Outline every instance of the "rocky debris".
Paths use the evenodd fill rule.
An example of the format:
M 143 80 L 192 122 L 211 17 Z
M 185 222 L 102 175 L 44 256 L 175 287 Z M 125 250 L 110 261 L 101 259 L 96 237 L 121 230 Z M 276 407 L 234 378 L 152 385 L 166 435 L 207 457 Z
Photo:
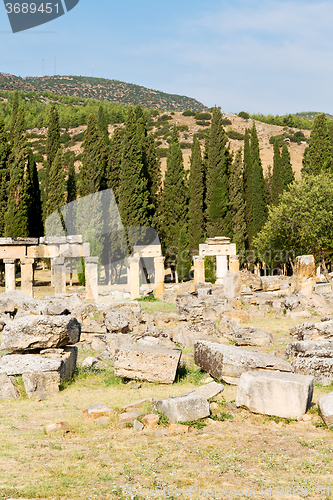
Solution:
M 326 345 L 322 346 L 314 345 L 308 350 L 298 351 L 297 356 L 292 359 L 291 364 L 294 372 L 298 374 L 309 375 L 313 375 L 315 382 L 325 386 L 330 385 L 333 380 L 333 342 L 323 341 L 312 341 L 315 345 L 321 342 Z M 288 351 L 294 353 L 291 347 L 287 347 Z M 305 346 L 298 347 L 296 348 L 305 349 Z M 311 342 L 311 341 L 303 341 L 307 344 Z M 326 344 L 331 343 L 330 347 Z M 293 344 L 301 344 L 301 342 Z
M 65 295 L 49 296 L 37 301 L 36 308 L 39 312 L 39 314 L 46 315 L 71 315 L 77 310 L 86 304 L 76 292 L 75 294 Z
M 194 343 L 194 362 L 213 377 L 219 380 L 223 380 L 230 384 L 237 384 L 242 373 L 252 370 L 269 370 L 267 371 L 277 370 L 285 372 L 290 372 L 291 368 L 289 363 L 274 356 L 250 349 L 239 347 L 214 343 L 199 340 Z
M 317 356 L 324 357 L 333 357 L 333 339 L 331 340 L 318 340 L 296 341 L 292 342 L 287 345 L 285 352 L 287 358 L 290 359 L 296 358 L 298 355 L 302 355 L 305 357 Z
M 152 398 L 148 398 L 150 399 L 144 399 L 137 401 L 134 402 L 124 407 L 123 409 L 125 412 L 140 411 L 142 410 L 144 406 L 149 405 L 151 404 L 152 400 Z
M 241 279 L 239 275 L 239 273 L 234 273 L 228 272 L 226 276 L 224 278 L 224 296 L 228 299 L 232 299 L 236 297 L 240 297 L 241 295 Z
M 55 371 L 47 372 L 26 372 L 22 374 L 23 383 L 24 383 L 25 390 L 29 398 L 37 396 L 46 395 L 50 395 L 58 392 L 60 383 L 60 371 Z
M 3 293 L 0 294 L 0 313 L 4 313 L 9 314 L 14 317 L 17 312 L 21 310 L 28 311 L 35 310 L 37 305 L 37 301 L 27 296 L 21 292 L 17 290 L 12 291 Z
M 100 363 L 100 362 L 97 358 L 93 357 L 88 357 L 83 360 L 82 365 L 83 368 L 92 368 L 97 367 Z
M 178 321 L 178 315 L 175 313 L 171 313 L 155 312 L 154 315 L 154 322 L 156 327 L 158 328 L 165 327 L 170 325 L 170 323 L 174 323 Z
M 219 321 L 218 328 L 220 332 L 226 333 L 237 329 L 240 328 L 240 323 L 226 316 L 222 316 Z
M 213 288 L 204 287 L 206 288 L 198 288 L 197 291 L 197 295 L 200 300 L 206 296 L 211 295 L 212 289 Z
M 311 322 L 307 322 L 296 326 L 290 329 L 290 335 L 294 337 L 298 340 L 307 340 L 326 339 L 333 338 L 333 319 L 327 320 L 315 323 Z
M 92 405 L 82 410 L 84 418 L 84 420 L 92 422 L 96 420 L 101 417 L 105 417 L 103 416 L 109 417 L 113 415 L 114 414 L 114 410 L 110 408 L 103 404 L 98 403 L 93 405 Z
M 11 376 L 21 375 L 25 373 L 38 372 L 36 373 L 51 372 L 55 372 L 59 373 L 60 381 L 70 377 L 76 365 L 77 355 L 78 351 L 76 346 L 68 346 L 58 351 L 58 353 L 52 355 L 45 353 L 43 355 L 39 354 L 31 354 L 27 353 L 21 354 L 7 354 L 0 358 L 0 370 Z
M 263 291 L 266 292 L 270 292 L 280 290 L 281 286 L 281 282 L 279 277 L 277 276 L 269 276 L 267 277 L 261 277 L 261 282 Z
M 116 311 L 112 311 L 108 313 L 107 313 L 105 317 L 105 325 L 109 333 L 125 333 L 129 331 L 129 325 L 130 323 L 128 318 L 124 313 Z
M 0 399 L 16 399 L 20 396 L 13 382 L 9 376 L 4 372 L 0 372 Z
M 118 312 L 125 316 L 129 322 L 128 330 L 132 330 L 135 326 L 139 325 L 143 321 L 145 321 L 146 314 L 143 312 L 141 312 L 141 306 L 139 302 L 135 301 L 130 301 L 132 302 L 106 303 L 96 304 L 98 308 L 102 311 L 106 319 L 109 313 Z
M 332 287 L 330 283 L 316 283 L 318 284 L 314 285 L 314 292 L 318 294 L 331 294 L 332 292 Z
M 248 323 L 250 320 L 250 315 L 248 310 L 242 309 L 229 309 L 223 312 L 224 316 L 235 322 L 240 323 Z
M 21 352 L 27 349 L 43 349 L 53 347 L 60 347 L 76 343 L 80 340 L 81 326 L 78 320 L 71 316 L 46 316 L 41 315 L 37 316 L 28 316 L 14 320 L 6 325 L 3 331 L 0 350 L 9 350 L 13 352 Z
M 141 418 L 142 423 L 148 428 L 156 428 L 158 425 L 159 419 L 159 415 L 155 414 L 148 414 Z
M 236 346 L 265 346 L 273 344 L 274 340 L 272 334 L 267 332 L 263 329 L 252 327 L 248 327 L 246 328 L 238 328 L 235 330 L 230 332 L 230 336 L 232 337 L 235 342 Z
M 70 432 L 70 427 L 68 423 L 66 422 L 60 422 L 58 423 L 54 423 L 47 426 L 46 427 L 46 434 L 51 434 L 56 432 L 61 431 L 65 433 Z
M 168 418 L 170 423 L 194 421 L 195 420 L 209 416 L 210 414 L 209 404 L 206 398 L 202 396 L 188 395 L 189 396 L 178 397 L 159 400 L 155 402 L 155 408 Z
M 247 372 L 242 374 L 239 380 L 236 397 L 236 403 L 237 407 L 244 407 L 255 413 L 278 416 L 284 418 L 300 419 L 306 412 L 310 406 L 312 399 L 314 384 L 314 378 L 310 376 L 299 375 L 291 373 L 271 372 Z
M 262 281 L 260 276 L 255 275 L 251 273 L 247 273 L 245 277 L 244 274 L 245 273 L 240 273 L 242 281 L 245 279 L 247 284 L 250 288 L 252 292 L 258 291 L 262 290 Z
M 218 383 L 214 381 L 208 383 L 180 396 L 180 397 L 184 397 L 189 395 L 194 396 L 200 396 L 204 397 L 208 400 L 211 399 L 221 393 L 224 389 L 224 385 Z
M 129 423 L 133 423 L 137 418 L 142 416 L 142 412 L 140 411 L 133 411 L 131 412 L 126 412 L 122 414 L 119 415 L 119 422 L 118 427 L 122 428 L 126 427 L 126 424 Z
M 333 393 L 323 394 L 318 400 L 317 403 L 320 414 L 324 422 L 327 427 L 331 427 L 333 424 Z
M 107 346 L 107 350 L 112 358 L 114 358 L 117 349 L 121 347 L 123 345 L 134 345 L 135 341 L 130 334 L 108 334 L 104 336 L 106 341 Z
M 174 382 L 178 365 L 181 355 L 181 349 L 170 349 L 162 347 L 157 347 L 122 345 L 115 351 L 114 366 L 114 373 L 117 376 L 133 379 L 146 380 L 151 382 L 155 381 L 168 384 Z
M 194 344 L 197 337 L 196 333 L 192 333 L 188 330 L 180 327 L 181 328 L 176 328 L 171 331 L 169 331 L 169 333 L 173 342 L 183 348 L 192 347 Z
M 206 296 L 203 298 L 199 298 L 191 294 L 178 294 L 176 300 L 177 313 L 180 320 L 215 320 L 221 317 L 227 306 L 227 299 L 210 295 Z
M 138 420 L 134 420 L 133 429 L 134 427 L 134 432 L 141 432 L 144 428 L 144 424 L 142 423 Z
M 285 297 L 283 301 L 283 306 L 284 306 L 286 310 L 291 311 L 297 308 L 301 303 L 301 301 L 299 297 L 295 294 L 291 294 L 291 295 Z
M 103 351 L 107 348 L 107 345 L 106 336 L 102 334 L 98 335 L 94 335 L 91 342 L 91 348 L 94 352 L 98 352 Z
M 301 256 L 297 256 L 295 260 L 294 273 L 296 278 L 295 285 L 295 292 L 300 292 L 306 296 L 310 296 L 313 292 L 313 288 L 316 283 L 316 268 L 315 259 L 313 255 L 305 255 Z

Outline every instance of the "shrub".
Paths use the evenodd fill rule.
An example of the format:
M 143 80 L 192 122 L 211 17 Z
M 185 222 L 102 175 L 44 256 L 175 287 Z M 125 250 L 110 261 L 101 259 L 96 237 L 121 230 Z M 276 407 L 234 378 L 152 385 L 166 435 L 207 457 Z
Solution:
M 195 114 L 195 119 L 198 120 L 211 120 L 212 116 L 210 113 L 206 112 L 199 112 Z
M 210 122 L 205 121 L 201 120 L 196 120 L 196 124 L 200 126 L 210 126 Z
M 250 116 L 247 112 L 241 111 L 239 114 L 238 112 L 238 116 L 241 118 L 245 119 L 249 119 L 250 117 Z
M 231 139 L 240 140 L 244 140 L 244 134 L 239 133 L 239 132 L 232 130 L 228 131 L 227 132 L 227 136 Z
M 222 124 L 225 126 L 230 125 L 232 124 L 231 120 L 228 118 L 223 118 L 222 120 Z
M 197 113 L 191 110 L 187 110 L 183 112 L 182 115 L 187 117 L 191 116 L 195 116 L 196 114 Z

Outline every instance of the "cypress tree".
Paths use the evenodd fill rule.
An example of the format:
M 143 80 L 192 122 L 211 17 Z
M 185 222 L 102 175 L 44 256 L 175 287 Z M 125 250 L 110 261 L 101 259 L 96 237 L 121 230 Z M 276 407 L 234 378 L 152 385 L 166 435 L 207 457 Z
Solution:
M 26 183 L 27 205 L 28 229 L 28 235 L 32 237 L 40 237 L 44 235 L 43 218 L 41 196 L 36 161 L 31 149 L 29 152 L 26 174 Z
M 237 251 L 245 250 L 246 231 L 245 210 L 244 190 L 243 183 L 243 172 L 242 151 L 240 148 L 236 154 L 235 159 L 232 165 L 230 173 L 230 189 L 229 193 L 231 209 L 232 225 L 232 240 L 236 245 Z
M 222 114 L 220 108 L 214 107 L 210 133 L 206 173 L 206 221 L 207 235 L 210 237 L 219 236 L 231 236 L 231 224 L 229 206 L 228 189 L 229 191 L 228 180 L 229 170 L 231 159 L 227 144 L 228 140 L 222 124 Z
M 50 111 L 48 127 L 46 143 L 46 147 L 45 149 L 47 158 L 46 179 L 46 184 L 47 188 L 53 188 L 49 185 L 48 178 L 49 173 L 52 164 L 60 147 L 60 132 L 59 117 L 56 105 L 52 104 Z
M 204 234 L 204 225 L 203 202 L 204 190 L 203 167 L 201 153 L 200 142 L 195 136 L 193 141 L 191 158 L 190 163 L 189 192 L 188 226 L 188 238 L 189 248 L 192 254 L 198 249 L 199 243 L 203 242 Z
M 308 174 L 317 175 L 323 172 L 332 172 L 333 168 L 332 157 L 332 147 L 330 139 L 330 135 L 327 124 L 327 118 L 324 112 L 323 114 L 316 115 L 313 121 L 313 125 L 309 141 L 309 145 L 305 150 L 302 165 L 303 163 L 302 174 Z
M 147 187 L 149 195 L 150 215 L 151 223 L 152 227 L 158 227 L 158 214 L 160 206 L 161 196 L 161 189 L 162 179 L 159 159 L 157 155 L 156 147 L 156 143 L 152 135 L 148 135 L 144 140 L 143 145 L 143 162 L 145 175 L 147 179 Z
M 83 156 L 82 165 L 80 169 L 80 174 L 79 193 L 81 197 L 97 192 L 105 187 L 106 164 L 107 160 L 107 153 L 103 137 L 98 129 L 95 115 L 91 114 L 89 118 L 85 135 L 83 147 Z
M 137 125 L 134 111 L 130 108 L 124 130 L 119 188 L 120 195 L 118 206 L 124 227 L 133 226 L 149 226 L 149 198 L 147 188 L 147 180 L 144 174 L 144 168 L 142 160 L 142 153 L 137 132 Z
M 106 185 L 108 189 L 112 189 L 116 200 L 118 203 L 118 196 L 120 172 L 121 168 L 122 148 L 122 137 L 123 133 L 119 128 L 115 128 L 114 133 L 110 141 L 110 145 L 107 163 L 106 172 Z
M 104 138 L 105 144 L 108 145 L 109 143 L 108 123 L 104 112 L 103 106 L 100 105 L 99 107 L 97 121 L 97 126 L 101 134 Z
M 12 144 L 14 137 L 14 132 L 17 116 L 18 115 L 19 103 L 18 92 L 17 89 L 14 93 L 13 104 L 11 117 L 10 134 L 10 141 Z
M 71 155 L 69 160 L 68 167 L 67 189 L 67 196 L 66 203 L 69 203 L 76 200 L 77 198 L 77 192 L 76 177 L 74 161 L 74 155 Z
M 277 139 L 275 139 L 274 145 L 273 168 L 272 178 L 271 193 L 271 199 L 270 197 L 271 204 L 275 206 L 278 205 L 280 197 L 283 191 L 283 179 L 281 165 L 281 160 L 279 144 Z
M 49 190 L 49 195 L 46 201 L 46 216 L 47 218 L 50 214 L 59 209 L 65 204 L 65 176 L 63 160 L 62 151 L 59 149 L 51 165 L 51 168 L 49 172 L 49 181 L 53 188 Z
M 186 221 L 187 215 L 187 192 L 185 180 L 185 173 L 182 154 L 178 139 L 178 132 L 175 126 L 173 129 L 172 136 L 167 155 L 167 167 L 164 182 L 164 188 L 162 198 L 162 211 L 161 216 L 162 222 L 161 227 L 162 239 L 162 243 L 165 250 L 172 247 L 177 248 L 180 235 L 180 231 Z
M 245 200 L 245 214 L 247 226 L 249 226 L 251 207 L 251 176 L 252 178 L 251 169 L 251 163 L 250 144 L 250 140 L 249 133 L 248 129 L 245 130 L 244 145 L 243 173 L 244 196 Z
M 189 274 L 191 267 L 191 260 L 189 250 L 189 246 L 187 236 L 187 228 L 185 224 L 180 231 L 178 243 L 178 249 L 177 264 L 176 266 L 179 283 L 189 279 Z
M 8 140 L 9 138 L 6 132 L 4 122 L 0 120 L 0 236 L 4 236 L 4 215 L 7 209 L 8 195 L 9 182 L 10 154 L 11 153 L 10 146 Z
M 272 180 L 272 166 L 270 165 L 268 165 L 266 174 L 264 178 L 264 182 L 265 192 L 266 197 L 267 205 L 270 205 L 271 204 L 271 200 Z
M 263 173 L 261 165 L 256 159 L 252 165 L 252 199 L 251 204 L 250 225 L 249 242 L 251 246 L 253 239 L 261 229 L 266 221 L 267 217 L 267 206 L 264 185 Z
M 292 167 L 290 158 L 290 154 L 288 148 L 286 144 L 284 144 L 282 149 L 281 158 L 281 167 L 283 179 L 283 189 L 287 189 L 290 183 L 291 183 L 295 180 L 295 176 Z

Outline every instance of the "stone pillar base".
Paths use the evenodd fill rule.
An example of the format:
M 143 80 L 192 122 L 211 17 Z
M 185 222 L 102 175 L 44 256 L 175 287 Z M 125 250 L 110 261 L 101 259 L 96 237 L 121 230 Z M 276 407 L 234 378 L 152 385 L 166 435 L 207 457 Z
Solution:
M 131 257 L 129 258 L 130 280 L 130 288 L 131 300 L 133 300 L 140 297 L 140 258 L 136 257 Z
M 98 301 L 98 257 L 85 257 L 85 271 L 86 293 L 86 299 Z
M 21 259 L 21 291 L 28 296 L 33 297 L 33 267 L 34 259 Z
M 5 291 L 7 292 L 12 291 L 16 289 L 15 272 L 15 259 L 3 259 L 3 261 L 5 265 Z
M 53 282 L 55 290 L 55 294 L 65 294 L 66 292 L 66 270 L 65 261 L 64 257 L 60 257 L 53 259 Z
M 199 256 L 195 256 L 193 257 L 194 267 L 194 282 L 195 284 L 204 283 L 205 281 L 205 272 L 204 261 L 204 257 Z
M 164 280 L 165 276 L 164 263 L 165 258 L 163 257 L 156 257 L 154 258 L 155 278 L 155 285 L 154 294 L 156 298 L 162 298 L 165 289 Z

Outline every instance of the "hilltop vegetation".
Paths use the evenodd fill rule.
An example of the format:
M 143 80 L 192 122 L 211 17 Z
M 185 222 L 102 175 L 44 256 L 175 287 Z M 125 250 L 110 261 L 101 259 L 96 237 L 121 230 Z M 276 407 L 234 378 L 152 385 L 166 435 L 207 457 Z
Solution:
M 10 90 L 9 91 L 17 90 L 25 93 L 32 92 L 56 94 L 61 96 L 76 97 L 83 99 L 91 99 L 105 101 L 115 103 L 121 103 L 134 106 L 138 105 L 150 109 L 152 108 L 161 110 L 165 109 L 183 111 L 188 109 L 199 110 L 203 110 L 208 109 L 203 104 L 196 100 L 188 97 L 165 93 L 157 90 L 150 89 L 137 85 L 123 82 L 116 80 L 111 80 L 100 78 L 76 76 L 57 76 L 31 77 L 23 78 L 8 74 L 0 73 L 0 91 Z M 73 103 L 69 99 L 68 104 Z

